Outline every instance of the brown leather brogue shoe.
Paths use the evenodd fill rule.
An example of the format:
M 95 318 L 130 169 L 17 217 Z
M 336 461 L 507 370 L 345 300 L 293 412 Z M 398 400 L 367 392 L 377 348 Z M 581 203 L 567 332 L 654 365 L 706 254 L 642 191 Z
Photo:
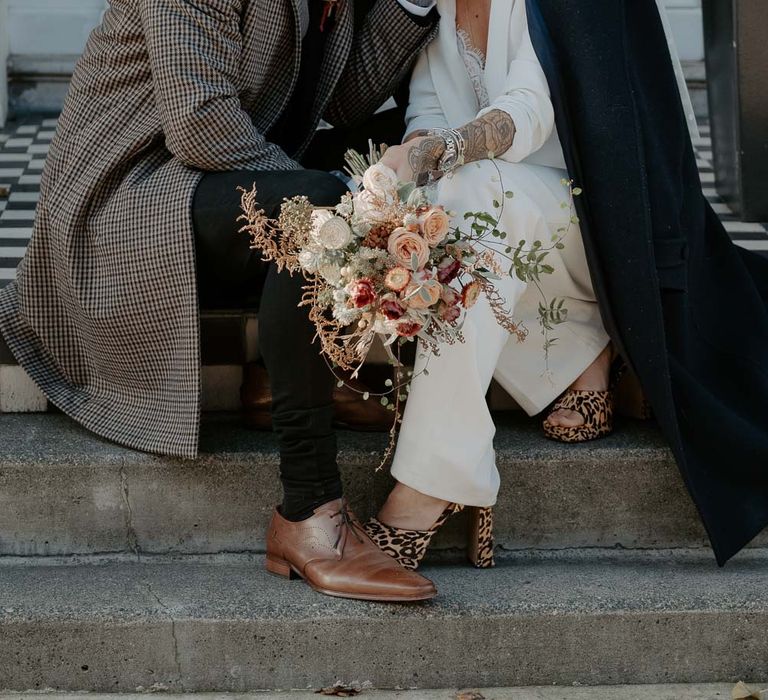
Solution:
M 332 596 L 380 602 L 412 602 L 432 599 L 437 593 L 434 584 L 423 576 L 402 567 L 397 561 L 380 550 L 368 537 L 362 527 L 340 498 L 316 509 L 313 516 L 300 522 L 287 521 L 276 509 L 267 534 L 266 568 L 271 573 L 290 578 L 302 577 L 315 591 Z
M 335 424 L 337 428 L 367 432 L 386 432 L 391 429 L 394 418 L 392 412 L 388 410 L 376 399 L 363 400 L 362 394 L 368 390 L 359 380 L 347 378 L 345 386 L 334 388 Z M 245 365 L 243 383 L 241 389 L 241 400 L 245 414 L 246 423 L 253 428 L 267 431 L 272 429 L 271 414 L 271 394 L 268 376 L 264 366 L 254 362 Z

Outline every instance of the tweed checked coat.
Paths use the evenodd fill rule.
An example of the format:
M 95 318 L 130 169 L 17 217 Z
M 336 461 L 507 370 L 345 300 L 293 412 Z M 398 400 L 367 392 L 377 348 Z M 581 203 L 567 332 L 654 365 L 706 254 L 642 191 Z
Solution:
M 298 152 L 288 155 L 262 137 L 277 120 L 289 99 L 299 72 L 301 41 L 301 0 L 112 0 L 100 26 L 92 33 L 76 70 L 43 173 L 32 240 L 14 283 L 0 291 L 0 331 L 19 362 L 55 405 L 95 433 L 141 450 L 193 458 L 197 453 L 200 400 L 199 330 L 191 201 L 203 170 L 293 170 L 321 115 L 335 125 L 349 125 L 371 114 L 395 88 L 434 31 L 436 17 L 415 18 L 393 0 L 377 0 L 364 21 L 354 22 L 354 0 L 340 0 L 326 37 L 324 57 L 310 127 Z

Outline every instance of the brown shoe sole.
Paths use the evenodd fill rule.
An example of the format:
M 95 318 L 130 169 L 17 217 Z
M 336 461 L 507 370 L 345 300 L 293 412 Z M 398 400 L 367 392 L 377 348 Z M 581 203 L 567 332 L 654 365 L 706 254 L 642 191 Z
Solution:
M 283 560 L 278 560 L 267 555 L 265 561 L 265 566 L 268 573 L 292 580 L 301 579 L 316 592 L 333 597 L 376 602 L 401 603 L 419 602 L 432 599 L 437 595 L 437 591 L 428 595 L 422 595 L 411 597 L 403 597 L 381 596 L 358 594 L 347 594 L 318 587 L 314 585 L 303 577 L 287 562 Z

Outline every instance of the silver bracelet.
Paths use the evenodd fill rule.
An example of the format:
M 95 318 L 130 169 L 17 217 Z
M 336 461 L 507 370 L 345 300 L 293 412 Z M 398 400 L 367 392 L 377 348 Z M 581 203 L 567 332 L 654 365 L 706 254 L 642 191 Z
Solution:
M 446 145 L 445 150 L 438 164 L 438 169 L 444 174 L 448 174 L 452 172 L 464 162 L 464 156 L 466 145 L 464 138 L 458 130 L 450 128 L 438 128 L 430 131 L 430 135 L 438 135 L 443 139 Z

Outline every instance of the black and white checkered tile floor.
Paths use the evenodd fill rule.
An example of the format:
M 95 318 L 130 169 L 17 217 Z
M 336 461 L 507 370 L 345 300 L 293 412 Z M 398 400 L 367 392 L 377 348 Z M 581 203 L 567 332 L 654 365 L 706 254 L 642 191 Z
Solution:
M 40 177 L 49 144 L 54 134 L 56 119 L 38 119 L 8 124 L 0 133 L 0 287 L 15 277 L 15 268 L 23 256 L 31 234 L 35 208 L 39 195 Z
M 56 119 L 27 119 L 21 122 L 9 123 L 0 133 L 0 287 L 15 278 L 15 268 L 23 256 L 32 231 L 35 207 L 39 196 L 40 177 L 46 154 L 56 126 Z M 701 127 L 701 137 L 695 144 L 705 194 L 720 216 L 733 240 L 743 247 L 763 252 L 768 256 L 768 225 L 741 222 L 720 199 L 715 190 L 709 127 L 705 123 Z

